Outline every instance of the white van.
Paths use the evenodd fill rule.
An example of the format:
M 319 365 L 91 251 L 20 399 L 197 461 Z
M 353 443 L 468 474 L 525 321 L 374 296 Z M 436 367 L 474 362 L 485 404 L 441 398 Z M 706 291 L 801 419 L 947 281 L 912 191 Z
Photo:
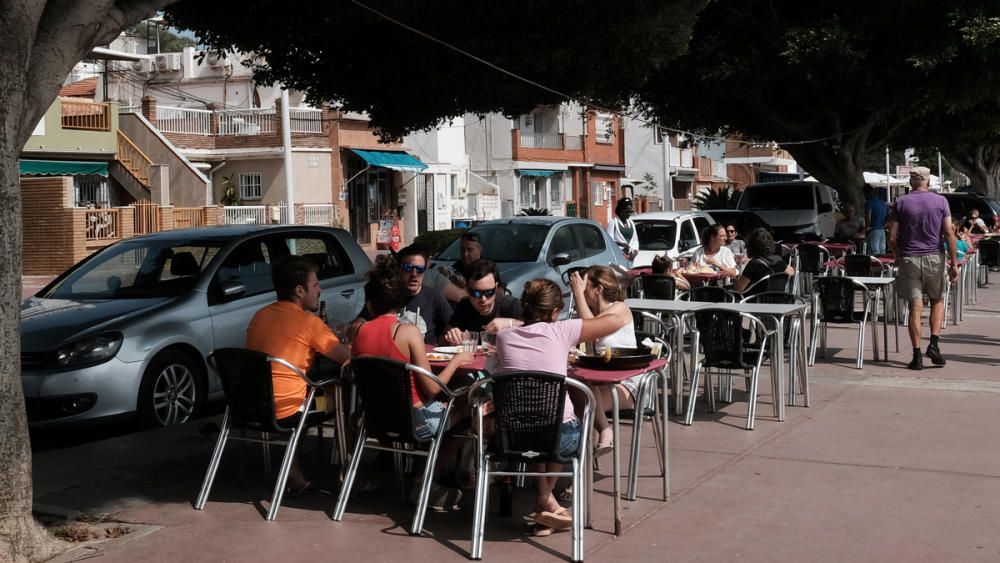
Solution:
M 833 236 L 836 223 L 834 210 L 837 196 L 833 188 L 820 183 L 799 181 L 753 184 L 744 189 L 738 204 L 738 209 L 754 212 L 773 228 L 776 240 L 790 239 L 812 234 L 829 238 Z
M 715 222 L 709 214 L 699 211 L 667 211 L 639 214 L 631 217 L 636 225 L 639 247 L 638 255 L 632 262 L 632 267 L 644 267 L 650 265 L 654 257 L 662 254 L 673 260 L 682 255 L 688 256 L 701 246 L 700 235 L 701 231 Z

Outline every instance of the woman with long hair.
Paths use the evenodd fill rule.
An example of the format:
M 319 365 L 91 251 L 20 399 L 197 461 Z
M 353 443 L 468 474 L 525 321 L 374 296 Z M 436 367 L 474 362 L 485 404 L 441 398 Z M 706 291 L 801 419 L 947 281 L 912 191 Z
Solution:
M 773 237 L 766 229 L 758 228 L 750 233 L 747 238 L 747 255 L 749 259 L 741 274 L 733 284 L 733 291 L 742 292 L 755 283 L 766 276 L 781 273 L 786 273 L 790 276 L 794 276 L 795 270 L 783 259 L 775 253 L 775 242 Z
M 567 356 L 579 343 L 594 340 L 611 334 L 620 328 L 619 319 L 611 316 L 583 319 L 557 320 L 564 305 L 561 289 L 552 280 L 536 279 L 525 283 L 521 300 L 524 325 L 500 331 L 496 337 L 498 371 L 524 370 L 549 372 L 565 376 L 567 372 Z M 557 530 L 564 530 L 572 527 L 572 517 L 567 509 L 559 505 L 553 491 L 557 477 L 537 477 L 537 489 L 533 517 L 536 535 L 548 535 Z M 563 411 L 560 438 L 560 455 L 571 456 L 579 449 L 581 431 L 572 402 L 567 394 Z M 561 471 L 561 464 L 545 464 L 546 471 Z
M 725 244 L 726 240 L 726 230 L 721 224 L 714 224 L 702 230 L 701 237 L 702 246 L 694 252 L 691 263 L 697 266 L 708 266 L 715 270 L 723 272 L 732 278 L 736 277 L 739 273 L 733 253 Z

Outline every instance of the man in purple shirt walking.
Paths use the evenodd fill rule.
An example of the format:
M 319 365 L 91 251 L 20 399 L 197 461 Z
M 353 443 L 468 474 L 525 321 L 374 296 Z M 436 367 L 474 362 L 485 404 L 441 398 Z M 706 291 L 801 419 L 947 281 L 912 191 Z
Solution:
M 957 257 L 956 238 L 950 216 L 949 204 L 943 196 L 929 191 L 930 169 L 920 166 L 911 171 L 909 181 L 913 191 L 897 200 L 889 218 L 889 245 L 896 258 L 898 268 L 896 287 L 900 296 L 909 301 L 909 334 L 914 354 L 907 368 L 917 370 L 924 368 L 920 348 L 923 293 L 928 295 L 931 308 L 929 318 L 931 335 L 926 354 L 935 365 L 944 365 L 947 361 L 942 357 L 939 347 L 939 338 L 945 315 L 943 296 L 945 288 L 945 275 L 946 263 L 942 241 L 946 241 L 950 264 L 948 275 L 951 281 L 956 280 L 959 274 Z

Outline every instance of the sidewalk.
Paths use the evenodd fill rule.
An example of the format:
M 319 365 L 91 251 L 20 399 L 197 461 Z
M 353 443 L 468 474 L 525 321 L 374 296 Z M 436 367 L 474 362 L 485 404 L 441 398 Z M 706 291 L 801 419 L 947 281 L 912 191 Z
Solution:
M 790 406 L 786 423 L 773 420 L 770 396 L 761 395 L 756 431 L 742 430 L 746 404 L 738 401 L 708 415 L 701 404 L 692 427 L 670 424 L 671 501 L 657 500 L 656 458 L 651 433 L 645 433 L 638 501 L 624 503 L 625 532 L 620 538 L 611 535 L 610 459 L 605 456 L 594 494 L 594 529 L 585 531 L 586 559 L 593 561 L 710 561 L 737 558 L 744 561 L 995 561 L 1000 559 L 1000 538 L 995 531 L 1000 509 L 1000 438 L 994 430 L 1000 406 L 1000 346 L 995 318 L 1000 312 L 1000 283 L 979 291 L 980 305 L 970 306 L 961 326 L 946 328 L 941 343 L 949 365 L 913 373 L 905 369 L 910 347 L 903 327 L 898 354 L 890 331 L 890 363 L 871 363 L 871 339 L 867 337 L 865 370 L 854 370 L 854 329 L 830 328 L 830 356 L 812 368 L 812 407 Z M 387 473 L 376 477 L 382 489 L 352 496 L 343 523 L 329 520 L 336 496 L 313 496 L 286 500 L 276 522 L 264 522 L 261 506 L 270 494 L 257 447 L 248 448 L 244 489 L 235 484 L 240 450 L 234 446 L 223 461 L 210 501 L 202 513 L 191 508 L 214 442 L 202 436 L 192 424 L 36 454 L 34 458 L 36 509 L 67 510 L 143 525 L 142 531 L 77 552 L 76 557 L 102 556 L 101 561 L 293 561 L 323 558 L 350 561 L 466 561 L 471 525 L 472 492 L 467 493 L 461 513 L 428 514 L 423 537 L 410 537 L 405 530 L 412 513 Z M 569 556 L 569 534 L 537 538 L 524 535 L 520 515 L 529 511 L 531 491 L 517 491 L 513 518 L 488 518 L 484 559 L 491 561 L 546 561 Z M 333 488 L 334 470 L 319 481 Z M 318 472 L 307 456 L 306 471 Z M 305 440 L 306 456 L 316 440 Z

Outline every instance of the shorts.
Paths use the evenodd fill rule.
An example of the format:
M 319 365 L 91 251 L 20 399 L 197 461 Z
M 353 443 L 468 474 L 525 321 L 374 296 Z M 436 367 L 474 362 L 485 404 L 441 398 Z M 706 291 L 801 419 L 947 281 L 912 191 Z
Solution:
M 560 428 L 559 447 L 559 456 L 563 458 L 568 458 L 574 456 L 579 449 L 581 434 L 580 424 L 578 419 L 574 419 L 563 422 Z
M 922 298 L 922 294 L 926 293 L 931 300 L 940 300 L 943 296 L 945 285 L 945 258 L 943 254 L 928 255 L 911 257 L 904 256 L 898 267 L 898 271 L 896 279 L 896 288 L 900 297 L 908 301 L 913 301 Z
M 448 430 L 449 422 L 445 415 L 446 405 L 438 400 L 418 408 L 413 408 L 411 412 L 413 424 L 413 431 L 414 435 L 417 439 L 425 441 L 435 438 L 442 422 Z
M 645 374 L 640 375 L 634 376 L 620 382 L 620 385 L 626 389 L 631 396 L 633 402 L 638 402 L 640 386 Z

